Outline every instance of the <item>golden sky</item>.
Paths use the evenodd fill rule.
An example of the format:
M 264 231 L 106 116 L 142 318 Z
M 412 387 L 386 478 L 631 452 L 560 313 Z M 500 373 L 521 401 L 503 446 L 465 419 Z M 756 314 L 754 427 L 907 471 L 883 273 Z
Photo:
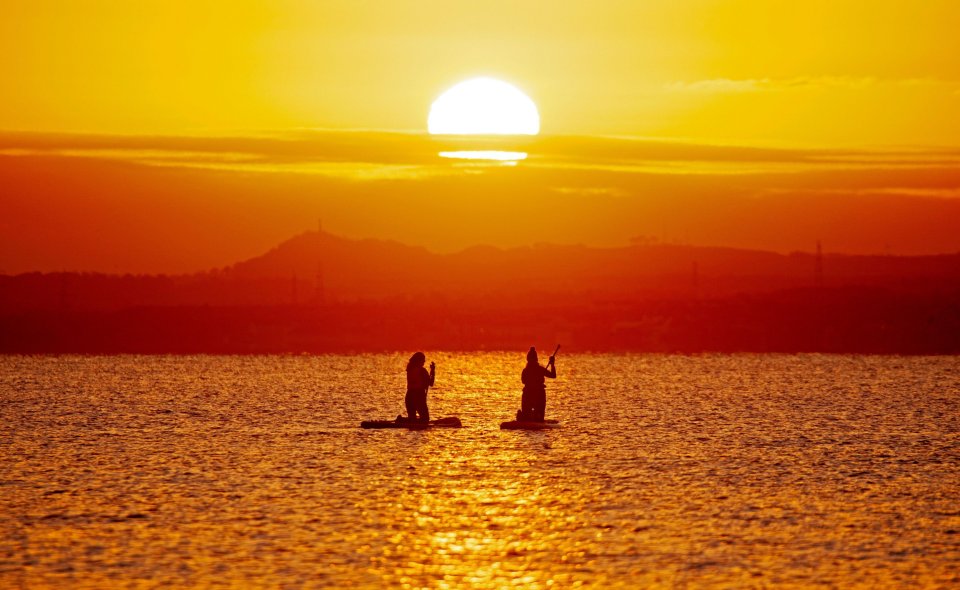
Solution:
M 950 0 L 807 0 L 799 3 L 764 0 L 681 0 L 546 2 L 424 0 L 415 2 L 202 0 L 187 2 L 151 0 L 6 0 L 0 22 L 0 97 L 0 129 L 135 134 L 174 134 L 302 128 L 423 130 L 430 101 L 457 81 L 480 74 L 501 78 L 525 90 L 540 107 L 544 133 L 633 135 L 709 142 L 790 145 L 956 145 L 960 126 L 960 3 Z

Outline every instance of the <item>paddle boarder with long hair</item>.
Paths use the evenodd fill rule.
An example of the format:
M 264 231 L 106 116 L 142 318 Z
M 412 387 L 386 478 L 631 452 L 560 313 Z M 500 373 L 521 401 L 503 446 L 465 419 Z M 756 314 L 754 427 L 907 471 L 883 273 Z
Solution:
M 405 404 L 409 420 L 429 423 L 429 411 L 427 405 L 427 389 L 435 384 L 435 363 L 431 362 L 429 373 L 424 366 L 426 361 L 424 352 L 416 352 L 410 358 L 406 368 L 407 384 L 407 392 L 405 398 Z

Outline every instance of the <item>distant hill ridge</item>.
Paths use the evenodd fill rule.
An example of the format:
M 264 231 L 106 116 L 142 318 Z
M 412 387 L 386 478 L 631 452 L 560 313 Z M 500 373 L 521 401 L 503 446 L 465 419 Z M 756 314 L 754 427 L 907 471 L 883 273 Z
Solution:
M 88 273 L 30 273 L 0 277 L 0 353 L 281 353 L 389 350 L 523 350 L 534 342 L 562 342 L 568 350 L 672 352 L 817 352 L 907 354 L 960 354 L 960 254 L 909 257 L 782 254 L 737 249 L 638 243 L 614 249 L 574 245 L 542 245 L 505 249 L 479 245 L 450 255 L 383 240 L 354 240 L 310 231 L 287 240 L 264 254 L 225 268 L 187 275 L 112 275 Z
M 701 299 L 798 289 L 867 287 L 950 295 L 960 292 L 960 254 L 921 256 L 874 256 L 825 254 L 798 253 L 786 254 L 728 248 L 640 243 L 615 248 L 545 244 L 514 248 L 476 246 L 446 255 L 392 241 L 345 238 L 315 231 L 297 235 L 261 255 L 225 268 L 187 275 L 112 275 L 92 273 L 30 273 L 0 277 L 0 314 L 36 310 L 123 309 L 146 306 L 214 305 L 219 306 L 278 305 L 416 299 L 423 301 L 488 308 L 526 307 L 546 303 L 571 306 L 605 305 L 655 299 Z
M 226 275 L 238 278 L 288 278 L 294 275 L 310 282 L 320 275 L 328 287 L 383 288 L 402 287 L 404 292 L 458 289 L 522 288 L 587 290 L 649 283 L 654 278 L 686 282 L 703 279 L 744 280 L 765 279 L 812 285 L 818 280 L 816 253 L 785 254 L 730 248 L 664 244 L 637 244 L 612 248 L 546 244 L 514 248 L 476 246 L 451 254 L 433 253 L 424 248 L 388 241 L 371 239 L 353 240 L 315 231 L 293 237 L 262 255 L 236 264 L 226 269 Z M 905 256 L 823 254 L 820 264 L 823 280 L 828 283 L 904 279 L 960 279 L 960 254 Z

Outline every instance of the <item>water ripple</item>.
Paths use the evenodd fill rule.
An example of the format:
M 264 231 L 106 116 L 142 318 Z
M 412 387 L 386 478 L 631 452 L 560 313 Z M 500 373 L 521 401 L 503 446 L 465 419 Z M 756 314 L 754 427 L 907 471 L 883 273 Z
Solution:
M 532 588 L 583 586 L 825 587 L 948 587 L 960 584 L 960 364 L 956 357 L 562 355 L 559 379 L 549 383 L 547 414 L 562 421 L 562 429 L 541 432 L 499 431 L 518 406 L 521 354 L 433 354 L 439 378 L 429 397 L 433 416 L 460 415 L 465 429 L 361 431 L 360 420 L 392 417 L 403 411 L 404 355 L 231 357 L 0 357 L 0 586 L 31 588 L 321 586 Z

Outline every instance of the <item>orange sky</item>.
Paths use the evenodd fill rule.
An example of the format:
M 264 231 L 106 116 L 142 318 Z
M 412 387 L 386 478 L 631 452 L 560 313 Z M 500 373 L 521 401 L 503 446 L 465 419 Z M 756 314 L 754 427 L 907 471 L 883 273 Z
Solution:
M 960 4 L 950 0 L 898 1 L 816 0 L 794 3 L 763 0 L 674 0 L 562 2 L 336 1 L 281 0 L 109 1 L 7 0 L 0 26 L 1 95 L 0 129 L 172 134 L 312 127 L 423 130 L 429 103 L 442 91 L 465 77 L 483 74 L 510 80 L 529 93 L 541 109 L 544 133 L 619 134 L 685 138 L 695 141 L 830 145 L 955 145 L 960 134 Z
M 471 163 L 437 157 L 438 150 L 471 145 L 417 134 L 358 132 L 300 132 L 257 137 L 212 137 L 62 136 L 43 134 L 0 134 L 0 177 L 4 186 L 4 215 L 0 217 L 0 272 L 95 270 L 115 272 L 187 272 L 219 267 L 261 254 L 291 236 L 314 229 L 322 217 L 325 230 L 351 238 L 388 238 L 446 253 L 481 243 L 504 247 L 546 243 L 622 246 L 637 238 L 666 242 L 781 251 L 812 251 L 819 238 L 828 252 L 917 254 L 960 251 L 960 149 L 830 150 L 749 148 L 577 136 L 545 136 L 521 142 L 530 157 L 513 165 Z M 513 147 L 513 140 L 503 139 L 495 147 Z
M 483 243 L 504 247 L 542 242 L 620 246 L 640 236 L 665 241 L 774 250 L 811 250 L 819 238 L 833 252 L 931 253 L 960 251 L 960 35 L 960 3 L 944 0 L 902 2 L 715 0 L 620 2 L 359 2 L 210 0 L 196 2 L 11 0 L 0 20 L 0 272 L 65 269 L 128 272 L 184 272 L 225 265 L 255 255 L 323 220 L 327 230 L 350 237 L 390 238 L 444 252 Z M 467 147 L 522 149 L 531 156 L 513 167 L 444 161 L 436 154 L 451 145 L 423 135 L 430 102 L 459 80 L 480 75 L 498 77 L 524 89 L 540 108 L 543 136 L 517 144 L 482 140 Z

